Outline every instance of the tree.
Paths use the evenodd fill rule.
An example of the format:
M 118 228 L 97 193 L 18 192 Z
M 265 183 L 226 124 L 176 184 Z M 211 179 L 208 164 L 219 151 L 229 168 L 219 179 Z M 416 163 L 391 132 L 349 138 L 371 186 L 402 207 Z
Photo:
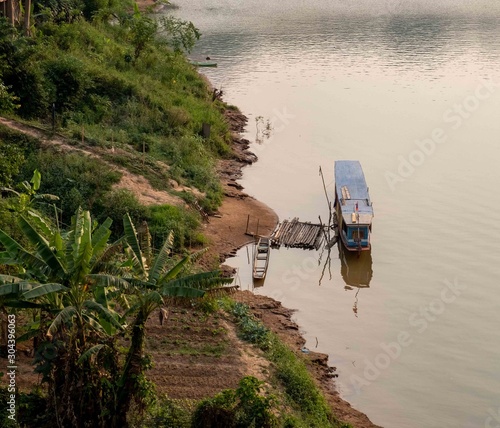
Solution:
M 13 26 L 18 22 L 20 22 L 20 16 L 24 10 L 23 28 L 27 36 L 31 35 L 30 31 L 31 11 L 31 7 L 32 5 L 31 0 L 25 0 L 22 8 L 19 0 L 6 0 L 5 10 L 7 21 Z
M 137 400 L 144 374 L 145 360 L 143 354 L 145 331 L 145 325 L 152 312 L 165 304 L 165 298 L 198 299 L 215 292 L 229 293 L 236 287 L 222 287 L 226 284 L 232 283 L 232 279 L 222 277 L 218 271 L 194 274 L 187 274 L 186 267 L 202 253 L 200 252 L 187 256 L 172 266 L 172 260 L 169 255 L 173 244 L 173 234 L 171 233 L 156 256 L 152 258 L 151 238 L 147 229 L 139 236 L 128 214 L 123 217 L 125 237 L 129 250 L 129 257 L 132 277 L 128 281 L 133 287 L 136 300 L 126 315 L 134 315 L 134 321 L 132 325 L 131 344 L 128 350 L 117 393 L 118 399 L 114 426 L 119 427 L 126 426 L 126 412 L 133 398 Z M 100 280 L 105 280 L 105 284 L 112 284 L 115 279 L 101 275 Z
M 170 255 L 173 239 L 172 233 L 154 258 L 148 228 L 139 237 L 128 213 L 124 217 L 125 238 L 112 245 L 108 244 L 111 220 L 107 220 L 100 226 L 91 220 L 89 212 L 78 209 L 69 230 L 62 232 L 51 226 L 43 217 L 32 215 L 29 219 L 22 213 L 19 218 L 19 227 L 32 246 L 29 250 L 0 229 L 0 243 L 6 250 L 0 254 L 2 260 L 20 267 L 18 276 L 0 275 L 0 297 L 5 307 L 33 308 L 39 311 L 37 332 L 47 337 L 37 348 L 38 369 L 48 383 L 51 407 L 60 426 L 127 427 L 126 414 L 133 399 L 141 403 L 146 359 L 143 355 L 146 322 L 153 311 L 165 305 L 167 298 L 186 299 L 201 298 L 208 293 L 228 293 L 235 287 L 223 287 L 232 280 L 221 277 L 219 272 L 189 274 L 188 266 L 200 253 L 189 255 L 177 262 Z M 120 335 L 128 335 L 131 339 L 123 364 L 119 361 L 116 341 Z M 112 308 L 118 306 L 124 310 L 122 316 Z M 118 257 L 125 249 L 126 259 Z M 125 325 L 128 318 L 133 320 L 130 326 Z
M 91 273 L 103 269 L 109 255 L 113 253 L 115 247 L 108 245 L 110 220 L 106 220 L 101 226 L 91 221 L 90 212 L 78 209 L 73 219 L 71 228 L 63 233 L 52 227 L 43 217 L 19 215 L 19 227 L 33 248 L 26 249 L 0 229 L 0 242 L 5 250 L 1 258 L 20 267 L 18 276 L 0 276 L 0 296 L 4 296 L 4 305 L 40 308 L 38 333 L 42 331 L 43 342 L 39 344 L 37 351 L 38 371 L 42 373 L 49 386 L 50 403 L 60 425 L 80 427 L 90 424 L 94 426 L 106 426 L 109 418 L 108 401 L 113 402 L 114 390 L 118 374 L 117 352 L 114 346 L 116 332 L 124 329 L 120 316 L 110 308 L 106 301 L 106 290 L 92 287 Z
M 25 0 L 24 7 L 24 24 L 23 26 L 26 37 L 31 35 L 31 9 L 32 5 L 31 0 Z
M 140 55 L 148 45 L 152 43 L 154 40 L 158 27 L 157 23 L 152 19 L 141 14 L 136 3 L 134 3 L 134 13 L 131 17 L 129 25 L 130 25 L 131 43 L 135 46 L 134 59 L 137 60 Z
M 196 41 L 200 39 L 201 33 L 197 27 L 192 22 L 181 20 L 172 16 L 167 16 L 161 19 L 160 18 L 159 34 L 164 36 L 171 47 L 176 51 L 180 51 L 184 50 L 189 53 L 191 52 L 195 45 Z

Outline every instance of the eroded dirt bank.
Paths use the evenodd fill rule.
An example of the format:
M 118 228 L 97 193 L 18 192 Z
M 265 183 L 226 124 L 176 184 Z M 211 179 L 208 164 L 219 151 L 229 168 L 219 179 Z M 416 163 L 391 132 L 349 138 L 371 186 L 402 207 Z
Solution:
M 224 187 L 225 197 L 217 217 L 210 217 L 204 233 L 209 237 L 212 246 L 211 253 L 220 259 L 221 263 L 239 248 L 247 243 L 252 242 L 253 238 L 245 234 L 249 215 L 251 220 L 248 229 L 254 231 L 256 226 L 256 219 L 259 219 L 259 235 L 269 235 L 276 226 L 278 219 L 274 211 L 262 203 L 244 193 L 243 188 L 236 182 L 241 176 L 243 168 L 257 160 L 256 156 L 248 151 L 249 142 L 241 137 L 247 119 L 243 114 L 231 111 L 226 116 L 231 126 L 233 138 L 234 159 L 219 161 L 219 174 Z M 305 340 L 300 333 L 299 326 L 292 320 L 293 310 L 283 307 L 280 302 L 266 296 L 256 295 L 249 291 L 240 291 L 234 296 L 236 300 L 247 304 L 255 315 L 271 330 L 275 333 L 297 353 L 308 359 L 310 372 L 323 392 L 336 416 L 358 428 L 371 428 L 376 427 L 365 414 L 358 411 L 341 398 L 335 387 L 335 368 L 328 365 L 328 355 L 311 351 L 305 354 L 300 351 L 305 344 Z M 243 359 L 248 363 L 245 368 L 240 359 L 237 371 L 245 370 L 250 374 L 256 372 L 251 363 L 257 360 Z M 248 345 L 240 341 L 240 355 L 245 355 L 248 351 Z M 262 363 L 257 363 L 257 367 L 263 368 Z

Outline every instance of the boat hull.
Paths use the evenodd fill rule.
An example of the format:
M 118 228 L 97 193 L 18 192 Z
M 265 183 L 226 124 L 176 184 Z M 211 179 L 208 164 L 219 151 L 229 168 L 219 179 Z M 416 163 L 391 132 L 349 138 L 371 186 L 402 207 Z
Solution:
M 265 279 L 268 267 L 269 262 L 270 250 L 270 242 L 269 238 L 261 237 L 258 241 L 255 247 L 255 251 L 253 263 L 253 276 L 254 280 L 261 280 Z
M 199 67 L 217 67 L 217 63 L 212 61 L 199 61 L 191 60 L 190 63 L 191 64 L 194 66 Z

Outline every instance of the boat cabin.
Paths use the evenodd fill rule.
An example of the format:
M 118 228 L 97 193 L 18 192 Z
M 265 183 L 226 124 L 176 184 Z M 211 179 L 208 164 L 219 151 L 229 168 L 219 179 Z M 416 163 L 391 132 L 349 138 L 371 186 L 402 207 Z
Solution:
M 361 164 L 357 161 L 342 160 L 335 162 L 335 207 L 339 224 L 339 234 L 346 249 L 352 251 L 370 250 L 370 237 L 373 215 L 373 209 Z

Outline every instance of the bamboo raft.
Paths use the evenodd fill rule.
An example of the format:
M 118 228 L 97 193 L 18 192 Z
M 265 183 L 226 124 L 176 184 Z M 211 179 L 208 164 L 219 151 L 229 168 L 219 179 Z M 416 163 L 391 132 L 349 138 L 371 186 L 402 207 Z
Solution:
M 291 220 L 285 220 L 279 224 L 271 236 L 271 245 L 278 248 L 282 245 L 288 248 L 319 249 L 322 243 L 324 235 L 323 232 L 323 225 L 319 224 L 312 224 L 308 222 L 300 222 L 297 217 Z

